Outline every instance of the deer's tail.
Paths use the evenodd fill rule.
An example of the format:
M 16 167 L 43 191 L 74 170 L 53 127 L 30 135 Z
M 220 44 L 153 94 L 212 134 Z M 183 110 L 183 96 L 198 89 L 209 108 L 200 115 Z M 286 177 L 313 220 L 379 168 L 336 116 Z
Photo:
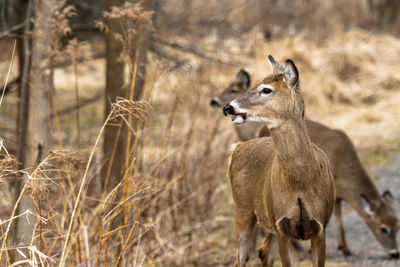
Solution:
M 310 219 L 309 215 L 306 210 L 303 202 L 299 196 L 297 200 L 299 208 L 299 214 L 296 218 L 292 218 L 284 217 L 278 221 L 276 225 L 278 229 L 278 231 L 282 233 L 295 239 L 299 239 L 306 240 L 310 239 L 313 236 L 318 234 L 321 229 L 321 225 L 318 221 L 314 219 Z

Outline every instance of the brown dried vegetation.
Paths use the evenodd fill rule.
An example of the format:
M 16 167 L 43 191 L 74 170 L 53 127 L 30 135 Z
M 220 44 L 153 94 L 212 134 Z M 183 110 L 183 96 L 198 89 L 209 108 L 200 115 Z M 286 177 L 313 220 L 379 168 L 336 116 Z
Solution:
M 177 14 L 175 20 L 168 18 L 157 34 L 150 54 L 143 101 L 119 100 L 115 102 L 109 118 L 121 117 L 128 126 L 132 117 L 141 121 L 139 128 L 130 127 L 131 134 L 137 137 L 124 172 L 124 178 L 112 191 L 102 192 L 100 170 L 103 165 L 100 148 L 104 120 L 101 103 L 83 106 L 79 111 L 81 132 L 77 134 L 75 114 L 57 115 L 57 111 L 70 107 L 75 100 L 73 77 L 79 80 L 80 98 L 91 97 L 104 89 L 104 59 L 91 59 L 94 50 L 104 47 L 98 41 L 88 42 L 71 40 L 65 49 L 59 39 L 54 40 L 50 53 L 52 64 L 73 62 L 77 69 L 63 66 L 55 68 L 55 88 L 57 93 L 54 97 L 52 134 L 56 140 L 48 157 L 37 166 L 23 170 L 16 170 L 16 160 L 1 149 L 0 167 L 1 189 L 1 266 L 9 266 L 15 263 L 12 253 L 18 251 L 26 256 L 21 262 L 31 266 L 58 265 L 64 252 L 65 266 L 91 265 L 98 266 L 217 266 L 233 264 L 234 246 L 232 201 L 225 177 L 230 145 L 236 140 L 230 122 L 208 107 L 209 98 L 219 92 L 242 66 L 248 68 L 256 80 L 262 78 L 266 71 L 266 55 L 273 53 L 278 60 L 293 58 L 300 70 L 308 117 L 323 122 L 329 126 L 346 130 L 367 163 L 373 159 L 374 164 L 388 164 L 387 158 L 400 150 L 399 120 L 400 114 L 399 100 L 400 72 L 398 61 L 400 54 L 400 41 L 398 37 L 385 33 L 368 31 L 352 27 L 361 23 L 363 9 L 349 8 L 347 1 L 335 1 L 336 5 L 328 6 L 318 12 L 325 22 L 309 21 L 307 14 L 315 8 L 314 4 L 293 9 L 300 19 L 296 25 L 285 19 L 284 1 L 277 1 L 273 9 L 265 10 L 246 4 L 231 9 L 231 1 L 210 1 L 188 1 L 188 6 L 176 5 L 177 1 L 169 1 L 164 11 Z M 12 194 L 8 188 L 15 178 L 15 173 L 23 173 L 30 179 L 22 193 L 32 194 L 36 209 L 29 212 L 38 218 L 31 244 L 16 245 L 9 238 L 10 223 L 17 217 L 24 217 L 28 211 L 18 214 L 13 213 L 16 204 L 10 201 Z M 124 20 L 124 52 L 120 57 L 133 69 L 130 40 L 135 39 L 140 31 L 152 31 L 150 24 L 144 23 L 143 28 L 132 30 L 130 25 L 138 20 L 146 21 L 150 15 L 138 6 L 131 4 L 106 15 Z M 15 139 L 12 135 L 17 94 L 13 93 L 6 97 L 1 107 L 1 134 L 10 153 L 16 149 Z M 64 7 L 59 13 L 56 31 L 59 38 L 70 31 L 64 22 L 73 12 L 72 7 Z M 1 56 L 0 73 L 6 73 L 10 57 Z M 112 218 L 122 213 L 125 221 L 120 225 L 112 225 Z M 263 28 L 264 23 L 251 23 L 265 17 L 265 25 L 273 25 L 271 29 Z M 80 134 L 80 150 L 75 147 L 76 136 Z M 272 38 L 265 40 L 265 30 L 270 30 Z M 130 77 L 126 77 L 126 87 L 132 85 Z M 339 5 L 345 12 L 333 12 Z M 11 46 L 2 44 L 2 52 Z

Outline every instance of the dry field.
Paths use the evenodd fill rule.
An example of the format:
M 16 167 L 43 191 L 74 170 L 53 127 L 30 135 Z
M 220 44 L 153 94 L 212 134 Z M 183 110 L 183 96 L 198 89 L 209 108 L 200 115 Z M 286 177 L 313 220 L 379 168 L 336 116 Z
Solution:
M 134 169 L 114 192 L 100 192 L 97 185 L 101 179 L 99 169 L 102 163 L 100 145 L 96 144 L 104 119 L 101 99 L 80 109 L 80 142 L 78 148 L 75 113 L 56 114 L 53 127 L 54 151 L 38 168 L 27 170 L 35 180 L 40 181 L 40 187 L 27 190 L 41 204 L 37 209 L 43 219 L 36 229 L 34 239 L 38 249 L 57 263 L 65 250 L 68 266 L 83 266 L 90 262 L 92 266 L 113 266 L 118 262 L 125 266 L 229 266 L 234 262 L 235 246 L 233 230 L 233 203 L 225 175 L 230 146 L 236 139 L 231 122 L 219 111 L 208 106 L 210 98 L 223 90 L 241 67 L 252 73 L 253 84 L 270 72 L 266 58 L 269 53 L 281 61 L 291 57 L 299 68 L 302 89 L 306 100 L 306 116 L 332 127 L 342 129 L 351 137 L 364 163 L 381 191 L 390 187 L 394 195 L 397 210 L 400 210 L 400 104 L 400 39 L 390 35 L 367 32 L 355 29 L 317 42 L 304 35 L 289 36 L 266 41 L 261 31 L 256 28 L 242 37 L 214 41 L 212 37 L 202 39 L 201 44 L 207 51 L 214 51 L 213 61 L 188 54 L 182 55 L 188 61 L 178 68 L 151 55 L 146 87 L 145 98 L 151 106 L 135 112 L 148 114 L 137 134 L 138 138 Z M 350 246 L 357 255 L 346 259 L 336 249 L 336 231 L 330 226 L 328 236 L 327 266 L 395 266 L 399 263 L 384 259 L 384 252 L 352 209 L 346 207 L 344 216 Z M 78 82 L 81 99 L 103 93 L 105 60 L 97 59 L 78 64 Z M 62 110 L 74 104 L 75 76 L 73 67 L 57 68 L 55 77 L 56 97 L 54 110 Z M 17 95 L 14 93 L 6 96 L 0 108 L 0 134 L 8 151 L 13 152 L 16 148 L 14 133 Z M 8 187 L 13 178 L 8 172 L 2 170 L 0 196 L 2 231 L 5 232 L 14 206 Z M 3 244 L 0 256 L 2 266 L 12 263 L 11 252 L 17 249 L 9 240 Z M 0 70 L 2 77 L 7 71 L 12 45 L 5 45 Z M 79 189 L 83 192 L 78 203 L 72 231 L 68 233 L 68 226 Z M 118 214 L 125 214 L 125 224 L 115 227 L 110 221 Z M 51 266 L 56 264 L 42 255 L 31 251 L 31 259 L 47 261 Z M 114 194 L 123 194 L 123 203 L 113 203 Z M 300 266 L 309 266 L 309 255 L 303 255 Z M 260 266 L 254 253 L 251 266 Z M 65 248 L 63 243 L 68 234 L 71 239 Z M 27 255 L 29 248 L 22 247 L 18 249 Z M 93 156 L 88 163 L 89 154 Z

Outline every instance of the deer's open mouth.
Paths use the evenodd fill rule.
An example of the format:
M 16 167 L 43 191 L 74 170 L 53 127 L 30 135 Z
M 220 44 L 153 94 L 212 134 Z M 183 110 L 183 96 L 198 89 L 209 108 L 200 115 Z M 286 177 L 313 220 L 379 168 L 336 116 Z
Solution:
M 232 115 L 232 122 L 237 123 L 244 123 L 242 122 L 246 121 L 247 117 L 247 114 L 245 113 L 239 113 Z

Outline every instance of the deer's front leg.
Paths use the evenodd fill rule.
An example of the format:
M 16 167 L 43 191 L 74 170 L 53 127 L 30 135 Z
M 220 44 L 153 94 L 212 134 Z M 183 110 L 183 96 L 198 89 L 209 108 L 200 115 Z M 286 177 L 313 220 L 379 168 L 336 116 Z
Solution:
M 274 257 L 277 252 L 278 248 L 277 240 L 275 235 L 271 234 L 267 234 L 267 236 L 264 241 L 262 245 L 260 246 L 258 251 L 259 253 L 259 257 L 261 261 L 263 267 L 272 267 L 274 262 Z
M 341 250 L 344 255 L 347 256 L 351 255 L 351 252 L 348 247 L 345 237 L 345 232 L 342 218 L 341 207 L 341 199 L 336 199 L 335 201 L 335 205 L 334 209 L 335 215 L 336 220 L 338 229 L 338 249 Z
M 279 249 L 279 252 L 282 266 L 285 267 L 289 267 L 293 266 L 292 263 L 291 255 L 290 254 L 291 238 L 287 236 L 280 234 L 278 234 L 277 237 Z
M 312 237 L 311 238 L 311 247 L 313 266 L 316 267 L 324 267 L 325 265 L 325 261 L 326 243 L 326 239 L 325 230 L 322 231 L 321 231 L 316 235 Z
M 237 208 L 235 216 L 235 228 L 238 245 L 237 255 L 235 265 L 237 267 L 244 267 L 249 258 L 249 253 L 251 250 L 253 243 L 256 227 L 256 217 L 252 211 L 245 210 L 241 210 Z

